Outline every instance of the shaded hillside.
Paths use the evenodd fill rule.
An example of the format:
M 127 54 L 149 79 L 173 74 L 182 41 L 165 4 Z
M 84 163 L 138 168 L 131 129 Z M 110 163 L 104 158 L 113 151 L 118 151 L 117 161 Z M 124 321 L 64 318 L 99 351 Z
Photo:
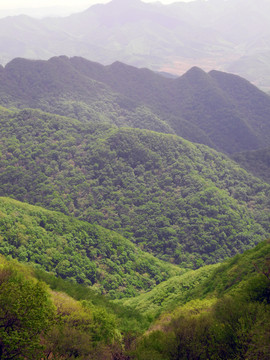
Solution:
M 184 271 L 179 268 L 161 261 L 135 247 L 132 243 L 118 234 L 95 225 L 79 221 L 61 214 L 25 204 L 6 198 L 0 198 L 0 253 L 6 256 L 12 257 L 24 262 L 29 262 L 64 279 L 72 280 L 80 284 L 91 285 L 100 293 L 109 293 L 112 297 L 133 296 L 139 291 L 145 291 L 171 276 Z
M 269 183 L 270 181 L 270 148 L 265 148 L 267 149 L 260 149 L 262 150 L 243 152 L 234 154 L 232 157 L 239 165 L 254 175 L 260 178 L 264 181 Z
M 237 76 L 216 71 L 212 71 L 208 74 L 198 68 L 193 68 L 180 78 L 174 79 L 167 78 L 145 69 L 140 69 L 117 62 L 109 66 L 103 66 L 78 57 L 72 58 L 60 57 L 53 58 L 48 61 L 31 61 L 23 59 L 15 59 L 0 71 L 0 103 L 4 106 L 9 106 L 39 108 L 46 111 L 77 118 L 81 121 L 107 122 L 121 127 L 126 126 L 147 129 L 165 133 L 175 133 L 191 141 L 205 144 L 227 153 L 231 153 L 257 149 L 269 146 L 270 142 L 270 97 L 256 88 L 247 81 Z
M 219 261 L 251 247 L 266 237 L 269 232 L 269 186 L 252 177 L 226 157 L 202 145 L 195 145 L 174 135 L 167 135 L 136 129 L 120 129 L 107 125 L 83 124 L 78 121 L 32 110 L 14 112 L 2 110 L 1 125 L 0 194 L 63 212 L 117 231 L 137 244 L 142 248 L 153 253 L 162 259 L 180 264 L 185 267 L 195 267 Z

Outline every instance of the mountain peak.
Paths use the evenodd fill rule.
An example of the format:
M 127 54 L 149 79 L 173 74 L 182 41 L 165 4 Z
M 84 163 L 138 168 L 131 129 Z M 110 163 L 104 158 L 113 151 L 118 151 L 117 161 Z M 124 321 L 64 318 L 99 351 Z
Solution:
M 197 83 L 201 81 L 205 81 L 208 78 L 210 78 L 208 74 L 203 70 L 200 68 L 196 66 L 194 66 L 190 69 L 181 77 L 178 79 L 185 79 L 192 82 L 193 83 Z
M 199 67 L 195 66 L 192 67 L 184 74 L 189 76 L 192 75 L 192 76 L 196 75 L 194 76 L 203 75 L 201 74 L 205 75 L 207 74 L 206 72 Z

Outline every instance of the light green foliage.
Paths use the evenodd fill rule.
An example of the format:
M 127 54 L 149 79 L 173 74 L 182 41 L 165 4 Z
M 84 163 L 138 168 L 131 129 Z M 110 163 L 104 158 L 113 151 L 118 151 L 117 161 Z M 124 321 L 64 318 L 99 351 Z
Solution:
M 164 312 L 172 311 L 174 308 L 184 304 L 191 300 L 193 292 L 199 285 L 204 284 L 207 278 L 210 277 L 215 270 L 220 265 L 213 265 L 211 266 L 206 266 L 194 271 L 189 271 L 180 276 L 174 277 L 158 285 L 151 291 L 131 299 L 124 299 L 119 302 L 125 306 L 129 306 L 135 309 L 145 315 L 155 318 L 159 315 Z
M 136 316 L 132 310 L 138 303 L 141 307 L 140 297 L 125 303 L 126 309 L 119 313 L 120 305 L 110 304 L 108 300 L 101 301 L 87 289 L 80 288 L 80 286 L 47 277 L 47 282 L 55 288 L 64 287 L 83 301 L 79 302 L 60 291 L 53 291 L 49 297 L 47 288 L 33 278 L 31 270 L 15 263 L 9 264 L 1 258 L 0 291 L 1 310 L 9 319 L 20 318 L 20 326 L 26 328 L 15 335 L 22 341 L 16 343 L 29 359 L 40 359 L 44 357 L 59 359 L 109 359 L 113 358 L 125 360 L 184 359 L 227 359 L 231 360 L 241 358 L 254 360 L 259 358 L 265 360 L 269 358 L 270 281 L 269 254 L 269 242 L 263 242 L 255 248 L 220 265 L 215 265 L 188 272 L 180 277 L 171 279 L 150 292 L 150 296 L 145 297 L 147 307 L 159 305 L 148 312 L 144 306 L 139 309 L 146 317 L 154 319 L 159 314 L 159 318 L 153 322 L 150 328 L 143 336 L 134 330 L 121 327 L 126 325 L 119 317 Z M 4 350 L 5 342 L 11 341 L 7 351 L 13 351 L 12 336 L 6 338 L 0 330 L 1 345 Z M 236 281 L 231 282 L 230 276 L 238 265 L 241 270 Z M 34 316 L 37 306 L 42 309 L 43 304 L 46 317 Z M 34 317 L 33 322 L 19 314 L 27 309 L 29 310 L 29 315 Z M 210 280 L 215 276 L 220 279 L 219 273 L 223 275 L 222 286 Z M 30 345 L 26 342 L 32 335 L 32 330 L 36 326 L 35 339 Z M 213 289 L 205 294 L 200 290 L 209 287 L 209 281 L 213 282 Z M 4 355 L 2 359 L 9 359 L 8 355 Z M 17 359 L 23 359 L 18 352 Z M 43 347 L 40 346 L 41 335 Z M 54 307 L 49 299 L 53 299 Z M 228 283 L 223 282 L 227 277 Z M 54 317 L 55 321 L 48 320 Z
M 206 296 L 210 295 L 219 296 L 228 293 L 240 292 L 243 287 L 246 293 L 252 292 L 248 287 L 246 288 L 245 282 L 254 283 L 259 288 L 255 291 L 259 291 L 260 285 L 263 287 L 267 279 L 264 274 L 269 268 L 269 263 L 270 243 L 269 240 L 259 244 L 253 249 L 247 251 L 242 255 L 238 255 L 224 262 L 217 267 L 205 282 L 195 289 L 193 296 Z M 262 276 L 265 281 L 257 278 Z M 267 296 L 265 293 L 263 296 Z
M 45 341 L 46 349 L 46 353 L 48 357 L 52 354 L 58 359 L 66 359 L 71 358 L 88 359 L 89 355 L 94 357 L 97 352 L 105 346 L 113 344 L 117 342 L 121 342 L 121 335 L 117 327 L 116 317 L 112 314 L 107 313 L 105 309 L 101 307 L 96 307 L 85 302 L 83 304 L 75 300 L 63 293 L 57 293 L 53 292 L 53 298 L 56 309 L 56 313 L 55 325 L 48 334 Z
M 270 245 L 269 241 L 265 241 L 256 246 L 255 248 L 247 251 L 243 255 L 238 255 L 220 264 L 206 266 L 194 271 L 189 271 L 180 276 L 174 277 L 160 284 L 150 291 L 139 296 L 129 299 L 121 299 L 118 303 L 128 306 L 155 320 L 160 314 L 161 316 L 157 323 L 166 321 L 167 318 L 177 317 L 180 313 L 183 317 L 188 313 L 197 314 L 202 312 L 206 309 L 212 307 L 216 300 L 225 295 L 238 296 L 244 299 L 244 301 L 265 301 L 270 302 L 269 281 L 270 281 L 269 268 L 269 261 Z
M 111 310 L 108 313 L 109 303 L 107 299 L 95 306 L 90 300 L 78 301 L 64 293 L 52 291 L 43 283 L 35 278 L 32 268 L 21 265 L 14 261 L 6 261 L 1 255 L 0 260 L 0 359 L 6 360 L 17 359 L 26 359 L 39 360 L 47 358 L 56 360 L 71 359 L 85 360 L 90 359 L 110 359 L 113 353 L 121 347 L 122 335 L 118 327 L 119 320 Z
M 34 280 L 26 278 L 14 268 L 11 266 L 1 265 L 0 272 L 0 359 L 38 359 L 42 357 L 42 348 L 40 338 L 41 333 L 45 335 L 46 331 L 51 327 L 54 314 L 54 308 L 46 288 L 41 283 Z

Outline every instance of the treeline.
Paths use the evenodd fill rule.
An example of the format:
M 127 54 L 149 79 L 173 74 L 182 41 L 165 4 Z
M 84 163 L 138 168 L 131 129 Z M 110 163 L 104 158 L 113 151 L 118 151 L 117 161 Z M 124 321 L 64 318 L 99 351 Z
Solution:
M 121 129 L 103 124 L 83 124 L 74 120 L 31 110 L 16 112 L 2 110 L 1 121 L 0 195 L 7 196 L 62 212 L 116 231 L 161 259 L 194 268 L 230 257 L 251 247 L 266 237 L 269 232 L 269 186 L 252 177 L 227 158 L 204 146 L 192 144 L 176 136 L 160 134 L 143 130 Z

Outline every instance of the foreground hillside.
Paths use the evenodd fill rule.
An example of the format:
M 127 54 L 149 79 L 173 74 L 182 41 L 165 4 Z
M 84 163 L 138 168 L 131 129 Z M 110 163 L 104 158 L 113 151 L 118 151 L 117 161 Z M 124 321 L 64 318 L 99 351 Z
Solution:
M 261 243 L 254 248 L 221 263 L 200 268 L 196 270 L 192 270 L 178 276 L 173 277 L 163 282 L 150 291 L 133 298 L 127 299 L 122 299 L 118 302 L 149 316 L 156 319 L 162 314 L 169 314 L 177 313 L 179 308 L 191 302 L 191 306 L 200 308 L 205 300 L 205 306 L 212 306 L 216 300 L 228 295 L 233 296 L 241 293 L 246 288 L 246 284 L 250 281 L 256 285 L 256 279 L 265 278 L 269 278 L 270 240 Z M 258 291 L 263 291 L 259 296 L 265 296 L 267 301 L 269 301 L 269 296 L 268 289 L 264 294 L 263 282 L 257 281 Z M 162 319 L 166 321 L 166 315 Z M 198 301 L 197 305 L 195 301 Z
M 53 359 L 57 360 L 70 359 L 86 360 L 90 358 L 94 360 L 99 359 L 127 359 L 122 355 L 127 332 L 131 330 L 133 335 L 147 323 L 136 311 L 130 311 L 116 305 L 111 304 L 106 298 L 96 296 L 89 289 L 66 282 L 59 282 L 57 278 L 50 277 L 53 283 L 48 286 L 43 282 L 37 279 L 33 269 L 21 265 L 14 261 L 8 261 L 0 255 L 0 341 L 1 359 L 7 360 L 11 359 L 22 360 L 26 358 L 38 360 L 47 359 Z M 67 294 L 72 288 L 73 296 Z
M 78 121 L 32 110 L 8 111 L 3 109 L 1 115 L 0 196 L 13 196 L 17 199 L 75 216 L 92 223 L 96 223 L 122 234 L 146 250 L 164 260 L 179 264 L 183 267 L 195 267 L 218 262 L 245 250 L 267 237 L 269 233 L 269 185 L 251 176 L 226 157 L 202 145 L 195 145 L 174 135 L 166 135 L 142 130 L 117 128 L 106 125 L 83 124 Z
M 3 106 L 24 108 L 29 107 L 76 118 L 83 122 L 89 121 L 98 123 L 107 122 L 121 127 L 125 126 L 152 130 L 164 133 L 174 133 L 191 141 L 205 144 L 223 152 L 230 154 L 241 151 L 254 150 L 270 146 L 270 97 L 245 80 L 237 76 L 216 71 L 207 73 L 196 67 L 191 69 L 181 77 L 175 79 L 167 78 L 145 69 L 140 69 L 117 62 L 109 66 L 104 66 L 78 57 L 70 58 L 62 56 L 45 61 L 32 61 L 24 59 L 14 59 L 3 68 L 0 68 L 0 104 Z
M 175 285 L 173 288 L 171 280 L 164 282 L 148 293 L 129 300 L 124 299 L 118 304 L 95 294 L 88 288 L 55 278 L 51 275 L 23 266 L 16 262 L 0 257 L 0 348 L 3 359 L 15 358 L 21 360 L 26 357 L 38 360 L 46 358 L 63 359 L 145 360 L 204 359 L 269 359 L 270 309 L 269 240 L 222 264 L 203 268 L 174 278 Z M 151 318 L 153 322 L 147 331 Z M 147 302 L 142 306 L 143 299 Z

